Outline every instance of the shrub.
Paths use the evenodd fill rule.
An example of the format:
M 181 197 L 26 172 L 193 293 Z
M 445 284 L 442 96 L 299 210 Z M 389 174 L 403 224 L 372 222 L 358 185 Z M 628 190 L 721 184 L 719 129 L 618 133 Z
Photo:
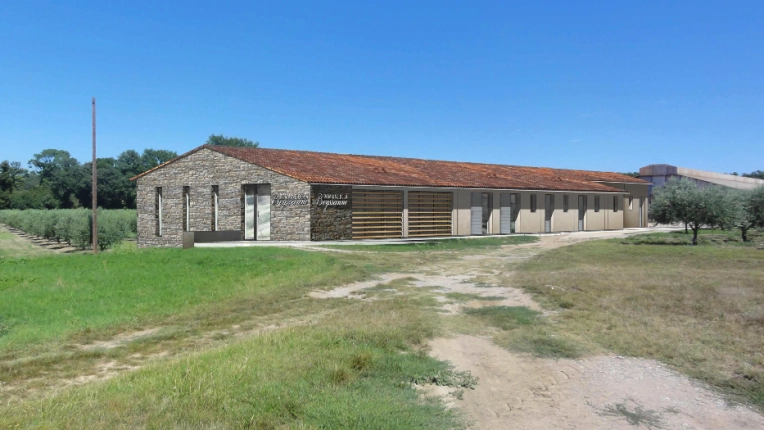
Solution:
M 0 223 L 19 229 L 27 233 L 48 239 L 66 243 L 81 249 L 85 249 L 91 246 L 92 215 L 90 210 L 84 209 L 70 209 L 42 210 L 31 209 L 27 210 L 0 210 Z M 137 215 L 135 210 L 107 210 L 99 209 L 98 218 L 99 248 L 103 250 L 110 248 L 119 243 L 126 238 L 135 235 L 137 228 Z

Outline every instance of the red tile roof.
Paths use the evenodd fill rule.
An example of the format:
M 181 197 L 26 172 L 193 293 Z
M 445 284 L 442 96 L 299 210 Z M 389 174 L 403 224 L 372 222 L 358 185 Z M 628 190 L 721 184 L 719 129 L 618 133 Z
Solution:
M 308 183 L 364 185 L 443 187 L 505 189 L 618 192 L 624 191 L 597 182 L 648 183 L 639 179 L 616 173 L 460 162 L 429 160 L 394 157 L 353 155 L 263 148 L 243 148 L 205 145 L 133 178 L 138 178 L 201 149 L 206 148 L 274 171 Z

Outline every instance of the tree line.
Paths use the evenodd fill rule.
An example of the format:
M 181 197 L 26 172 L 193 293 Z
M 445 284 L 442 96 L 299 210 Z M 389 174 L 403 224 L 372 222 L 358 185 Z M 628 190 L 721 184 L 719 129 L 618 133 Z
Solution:
M 89 207 L 92 199 L 92 162 L 81 163 L 66 150 L 54 149 L 45 149 L 28 161 L 27 168 L 22 166 L 22 162 L 5 160 L 0 163 L 0 209 L 67 209 L 83 207 Z M 145 149 L 142 153 L 134 150 L 126 150 L 117 157 L 97 158 L 98 206 L 107 209 L 136 209 L 136 184 L 129 179 L 178 156 L 177 152 L 168 150 Z M 211 145 L 246 147 L 256 147 L 260 144 L 247 139 L 212 134 L 205 143 Z
M 727 230 L 736 229 L 740 231 L 743 242 L 748 241 L 747 233 L 753 229 L 764 228 L 764 186 L 748 190 L 733 189 L 720 186 L 699 187 L 692 181 L 686 178 L 677 179 L 673 178 L 664 185 L 653 189 L 653 197 L 649 208 L 651 220 L 663 224 L 683 224 L 686 230 L 691 229 L 693 233 L 692 245 L 697 245 L 698 231 L 704 227 L 716 227 Z

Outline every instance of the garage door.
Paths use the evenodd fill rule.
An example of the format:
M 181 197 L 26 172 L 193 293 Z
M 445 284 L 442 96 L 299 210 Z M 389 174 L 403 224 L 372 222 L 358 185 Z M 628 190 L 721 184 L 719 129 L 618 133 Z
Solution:
M 352 239 L 402 238 L 402 233 L 403 192 L 399 191 L 373 191 L 353 190 L 352 197 Z
M 409 192 L 408 196 L 409 212 L 408 210 L 409 233 L 409 237 L 440 236 L 452 236 L 452 204 L 453 198 L 451 192 Z

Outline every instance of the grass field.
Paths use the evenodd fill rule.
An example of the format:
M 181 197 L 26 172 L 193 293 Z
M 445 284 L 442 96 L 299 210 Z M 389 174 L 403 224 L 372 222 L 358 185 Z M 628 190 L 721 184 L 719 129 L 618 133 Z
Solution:
M 495 237 L 460 239 L 444 239 L 413 243 L 406 243 L 391 245 L 321 245 L 329 249 L 335 249 L 365 251 L 384 252 L 406 252 L 429 251 L 454 251 L 485 248 L 494 248 L 506 245 L 514 245 L 530 243 L 538 241 L 538 237 L 530 236 L 509 236 L 507 237 Z
M 618 239 L 590 242 L 554 250 L 539 256 L 522 266 L 518 272 L 517 284 L 532 292 L 543 305 L 558 311 L 556 329 L 592 343 L 586 347 L 632 356 L 655 358 L 679 370 L 760 407 L 764 407 L 764 252 L 752 248 L 732 246 L 695 246 L 625 245 Z
M 414 348 L 435 333 L 435 318 L 403 300 L 371 303 L 355 303 L 352 307 L 331 315 L 313 326 L 282 330 L 213 350 L 161 363 L 116 378 L 108 382 L 66 391 L 59 395 L 40 402 L 23 402 L 0 408 L 0 427 L 83 428 L 230 428 L 423 429 L 457 428 L 461 426 L 457 416 L 438 402 L 421 400 L 411 384 L 446 380 L 450 385 L 468 387 L 473 383 L 468 376 L 453 372 L 446 366 Z
M 422 347 L 428 338 L 453 332 L 493 334 L 495 342 L 509 349 L 543 357 L 568 358 L 609 352 L 657 359 L 752 404 L 764 407 L 764 251 L 723 241 L 712 241 L 706 246 L 661 246 L 625 239 L 586 242 L 539 253 L 537 248 L 519 248 L 515 259 L 501 259 L 505 245 L 535 241 L 535 236 L 444 241 L 420 246 L 348 246 L 363 253 L 308 252 L 284 248 L 170 249 L 137 250 L 130 243 L 103 254 L 55 255 L 0 259 L 0 428 L 391 428 L 459 428 L 464 424 L 440 402 L 421 398 L 411 383 L 435 383 L 468 388 L 476 381 L 427 356 Z M 402 278 L 364 290 L 370 301 L 310 298 L 308 291 L 342 285 L 388 271 L 415 273 L 425 267 L 436 276 L 435 266 L 502 274 L 492 281 L 527 289 L 549 312 L 541 313 L 525 307 L 491 306 L 488 301 L 502 298 L 451 292 L 443 297 L 452 302 L 483 301 L 484 307 L 444 318 L 432 288 L 413 287 L 414 278 Z M 79 378 L 93 376 L 103 366 L 141 367 L 106 380 L 63 388 Z M 102 343 L 123 334 L 150 331 L 150 335 L 110 346 Z M 670 234 L 649 241 L 671 241 Z M 477 252 L 479 259 L 462 259 Z
M 33 244 L 0 227 L 0 259 L 10 257 L 16 257 L 35 256 L 49 254 L 52 252 Z

